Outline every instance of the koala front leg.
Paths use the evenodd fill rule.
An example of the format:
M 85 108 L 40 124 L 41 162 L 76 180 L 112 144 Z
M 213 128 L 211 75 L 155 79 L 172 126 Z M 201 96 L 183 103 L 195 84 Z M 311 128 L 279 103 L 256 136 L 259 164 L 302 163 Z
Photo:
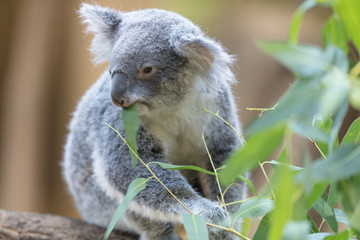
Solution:
M 150 178 L 145 189 L 138 194 L 130 205 L 129 210 L 134 212 L 139 215 L 158 222 L 163 222 L 175 224 L 182 223 L 182 214 L 189 213 L 178 201 L 188 208 L 192 213 L 201 215 L 207 221 L 213 223 L 217 223 L 221 221 L 225 218 L 225 213 L 218 203 L 209 200 L 200 196 L 194 190 L 184 177 L 177 171 L 164 169 L 155 163 L 148 166 L 167 188 L 177 197 L 177 201 L 158 181 L 154 179 L 149 171 L 140 163 L 133 169 L 127 147 L 116 134 L 110 129 L 105 129 L 101 133 L 102 139 L 98 142 L 100 159 L 103 161 L 103 175 L 107 178 L 102 180 L 109 189 L 104 189 L 108 194 L 116 191 L 124 195 L 130 182 L 137 178 Z M 138 132 L 138 148 L 139 155 L 146 164 L 155 161 L 167 162 L 163 157 L 161 153 L 155 153 L 156 141 L 141 127 Z M 210 229 L 214 240 L 223 239 L 224 233 L 219 233 L 214 229 Z M 153 239 L 163 239 L 163 236 L 158 236 Z
M 213 171 L 213 165 L 217 169 L 223 165 L 232 152 L 236 150 L 240 146 L 240 142 L 235 134 L 231 130 L 227 129 L 222 129 L 223 136 L 227 137 L 223 139 L 215 138 L 217 139 L 212 138 L 214 135 L 214 133 L 209 135 L 209 137 L 206 137 L 206 141 L 211 157 L 213 164 L 210 163 L 210 158 L 206 165 L 207 170 Z M 216 180 L 215 176 L 207 175 L 201 173 L 199 178 L 201 187 L 203 191 L 205 196 L 210 199 L 220 201 L 224 200 L 224 203 L 229 203 L 247 198 L 247 189 L 245 183 L 239 181 L 234 184 L 228 188 L 228 186 L 221 186 L 221 190 L 223 194 L 224 199 L 221 199 L 220 189 L 217 181 Z M 230 224 L 234 224 L 231 221 L 231 215 L 237 211 L 239 207 L 239 204 L 234 204 L 226 207 L 226 211 L 228 212 L 230 221 L 223 222 L 224 226 L 228 226 Z M 240 231 L 241 225 L 241 220 L 239 220 L 233 226 L 236 230 Z M 227 188 L 226 192 L 223 191 Z

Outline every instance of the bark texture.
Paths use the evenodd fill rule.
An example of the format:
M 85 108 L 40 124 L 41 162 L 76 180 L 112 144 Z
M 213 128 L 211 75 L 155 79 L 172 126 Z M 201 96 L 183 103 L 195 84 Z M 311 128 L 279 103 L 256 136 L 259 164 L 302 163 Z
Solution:
M 13 240 L 57 240 L 66 239 L 89 240 L 103 239 L 105 229 L 92 225 L 90 225 L 83 221 L 70 218 L 47 214 L 42 214 L 34 213 L 9 211 L 0 209 L 0 239 Z M 137 237 L 121 232 L 113 231 L 109 239 L 130 240 L 137 240 Z

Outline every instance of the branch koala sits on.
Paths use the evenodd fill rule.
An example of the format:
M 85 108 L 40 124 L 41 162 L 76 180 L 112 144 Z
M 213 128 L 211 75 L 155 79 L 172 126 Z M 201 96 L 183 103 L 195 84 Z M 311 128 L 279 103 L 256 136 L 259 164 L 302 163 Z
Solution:
M 116 209 L 122 201 L 131 181 L 138 177 L 149 178 L 152 174 L 140 163 L 133 169 L 128 148 L 111 128 L 105 125 L 106 122 L 124 134 L 124 129 L 121 119 L 122 108 L 137 103 L 140 122 L 140 127 L 137 134 L 138 153 L 145 163 L 159 161 L 174 164 L 196 165 L 211 171 L 213 170 L 201 137 L 203 133 L 215 166 L 220 167 L 231 152 L 243 144 L 236 134 L 218 118 L 202 112 L 204 108 L 217 112 L 225 119 L 229 119 L 236 130 L 240 129 L 230 85 L 236 80 L 230 69 L 232 58 L 223 49 L 220 44 L 205 36 L 198 27 L 188 20 L 175 13 L 156 9 L 152 9 L 129 12 L 120 12 L 94 5 L 82 4 L 79 13 L 89 32 L 94 35 L 91 47 L 95 63 L 109 62 L 109 68 L 86 93 L 77 107 L 70 125 L 70 131 L 67 140 L 63 165 L 63 174 L 80 212 L 86 221 L 99 226 L 106 227 Z M 186 211 L 154 178 L 147 182 L 147 187 L 135 197 L 125 215 L 117 222 L 116 229 L 137 233 L 141 240 L 163 240 L 180 239 L 173 232 L 174 225 L 182 223 L 182 216 Z M 149 166 L 155 174 L 179 199 L 191 211 L 204 217 L 206 221 L 217 224 L 226 218 L 225 210 L 217 202 L 219 191 L 214 177 L 189 170 L 180 171 L 163 169 L 155 163 Z M 246 187 L 241 183 L 230 188 L 225 195 L 225 201 L 230 202 L 246 198 Z M 235 239 L 232 234 L 213 228 L 209 228 L 210 239 Z M 237 209 L 233 207 L 228 211 L 232 212 Z

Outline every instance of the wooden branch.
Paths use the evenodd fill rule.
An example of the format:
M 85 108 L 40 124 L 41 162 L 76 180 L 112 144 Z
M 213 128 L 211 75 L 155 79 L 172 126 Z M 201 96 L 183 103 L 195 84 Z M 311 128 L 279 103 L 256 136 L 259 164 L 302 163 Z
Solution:
M 48 214 L 43 214 L 2 210 L 0 208 L 0 239 L 15 240 L 57 240 L 66 239 L 91 240 L 102 239 L 106 229 L 92 225 L 85 223 L 87 222 L 66 217 L 57 216 Z M 114 230 L 109 239 L 128 240 L 137 240 L 138 237 Z

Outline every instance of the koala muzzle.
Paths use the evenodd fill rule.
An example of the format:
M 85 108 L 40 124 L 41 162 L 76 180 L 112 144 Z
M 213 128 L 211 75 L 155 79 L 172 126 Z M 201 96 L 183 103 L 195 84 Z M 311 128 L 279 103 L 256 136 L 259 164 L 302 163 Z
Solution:
M 112 101 L 116 106 L 121 107 L 128 107 L 132 105 L 135 101 L 129 96 L 128 89 L 129 81 L 126 75 L 121 73 L 115 73 L 112 79 L 111 95 Z

